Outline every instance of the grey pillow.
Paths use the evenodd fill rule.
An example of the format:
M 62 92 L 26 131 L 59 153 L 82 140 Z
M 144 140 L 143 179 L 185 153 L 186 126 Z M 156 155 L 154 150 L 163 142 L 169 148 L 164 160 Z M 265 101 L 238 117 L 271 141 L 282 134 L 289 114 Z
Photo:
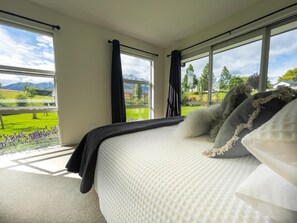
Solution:
M 247 134 L 253 130 L 259 127 L 267 121 L 283 107 L 288 103 L 293 100 L 297 97 L 297 91 L 287 87 L 284 87 L 274 91 L 261 92 L 251 96 L 238 106 L 227 119 L 221 128 L 215 141 L 213 148 L 203 153 L 209 157 L 226 158 L 240 157 L 250 154 L 248 150 L 241 144 L 241 139 Z
M 215 141 L 215 140 L 220 129 L 223 125 L 226 120 L 237 107 L 251 95 L 250 93 L 251 91 L 246 85 L 242 84 L 239 85 L 231 89 L 226 95 L 220 106 L 219 110 L 219 114 L 216 118 L 216 119 L 212 121 L 211 125 L 211 129 L 210 133 L 211 141 Z

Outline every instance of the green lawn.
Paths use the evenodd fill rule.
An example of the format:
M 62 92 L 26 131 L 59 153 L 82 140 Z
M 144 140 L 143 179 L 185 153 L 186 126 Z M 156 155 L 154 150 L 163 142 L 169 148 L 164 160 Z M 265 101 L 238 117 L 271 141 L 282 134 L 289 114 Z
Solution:
M 140 120 L 144 120 L 149 119 L 149 108 L 127 108 L 126 111 L 126 119 L 128 122 L 133 121 Z
M 207 107 L 205 106 L 182 106 L 181 109 L 181 115 L 183 116 L 187 116 L 189 112 L 190 113 L 192 111 L 203 108 Z
M 126 109 L 126 114 L 127 120 L 128 122 L 132 121 L 141 120 L 149 119 L 149 108 L 132 108 L 130 109 Z M 201 108 L 205 108 L 205 106 L 182 106 L 181 110 L 182 114 L 180 115 L 185 116 L 190 112 L 194 110 L 201 109 Z
M 32 119 L 32 113 L 23 114 L 11 115 L 3 115 L 2 117 L 4 125 L 4 129 L 0 129 L 0 134 L 4 134 L 9 135 L 20 131 L 31 132 L 41 128 L 51 128 L 58 125 L 58 117 L 57 112 L 48 112 L 46 116 L 46 113 L 37 113 L 37 119 Z
M 50 112 L 46 113 L 37 113 L 37 119 L 33 119 L 31 113 L 26 114 L 8 115 L 3 115 L 2 118 L 4 125 L 4 129 L 0 129 L 0 154 L 9 153 L 31 149 L 40 148 L 52 145 L 56 145 L 59 143 L 58 134 L 58 117 L 57 112 Z

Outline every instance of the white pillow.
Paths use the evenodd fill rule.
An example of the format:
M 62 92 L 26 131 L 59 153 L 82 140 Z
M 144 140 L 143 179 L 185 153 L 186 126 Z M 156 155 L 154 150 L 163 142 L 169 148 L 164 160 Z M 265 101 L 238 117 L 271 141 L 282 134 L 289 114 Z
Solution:
M 297 98 L 284 107 L 268 121 L 260 127 L 244 137 L 242 140 L 242 144 L 257 158 L 263 163 L 270 167 L 274 171 L 283 177 L 297 186 Z
M 272 171 L 271 169 L 263 164 L 261 164 L 239 187 L 235 193 L 237 197 L 238 197 L 255 209 L 259 211 L 260 213 L 280 222 L 285 223 L 285 222 L 296 223 L 297 221 L 297 187 Z
M 190 137 L 194 137 L 202 135 L 208 133 L 210 130 L 211 125 L 211 121 L 215 119 L 217 117 L 219 108 L 220 108 L 220 104 L 216 104 L 209 107 L 195 110 L 189 113 L 183 122 L 180 123 L 175 131 L 174 130 L 174 135 L 180 137 L 185 138 Z

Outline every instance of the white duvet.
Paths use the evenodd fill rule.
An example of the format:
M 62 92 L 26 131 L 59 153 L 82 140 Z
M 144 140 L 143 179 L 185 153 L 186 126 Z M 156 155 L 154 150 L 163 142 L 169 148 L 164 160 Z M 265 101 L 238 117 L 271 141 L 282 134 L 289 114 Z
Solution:
M 209 222 L 218 223 L 222 222 L 231 223 L 256 223 L 273 222 L 268 217 L 262 216 L 256 211 L 235 197 L 235 192 L 240 184 L 260 163 L 252 156 L 232 159 L 215 159 L 204 156 L 202 152 L 213 147 L 206 136 L 184 139 L 178 138 L 172 134 L 176 126 L 170 126 L 114 137 L 106 140 L 101 144 L 98 155 L 94 184 L 99 197 L 100 208 L 107 222 L 194 222 L 204 223 Z

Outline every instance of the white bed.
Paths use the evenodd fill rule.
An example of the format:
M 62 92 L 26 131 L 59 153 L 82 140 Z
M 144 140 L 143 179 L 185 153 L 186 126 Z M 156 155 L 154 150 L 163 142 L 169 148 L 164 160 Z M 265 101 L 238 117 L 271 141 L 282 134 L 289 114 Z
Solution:
M 184 139 L 179 138 L 173 135 L 173 131 L 178 126 L 170 126 L 114 137 L 106 140 L 100 145 L 97 162 L 94 185 L 99 197 L 100 208 L 107 222 L 197 222 L 201 223 L 208 222 L 261 223 L 274 221 L 267 217 L 263 216 L 236 197 L 235 192 L 239 185 L 249 174 L 253 172 L 260 163 L 252 156 L 230 159 L 218 159 L 205 157 L 202 152 L 213 146 L 206 136 Z

